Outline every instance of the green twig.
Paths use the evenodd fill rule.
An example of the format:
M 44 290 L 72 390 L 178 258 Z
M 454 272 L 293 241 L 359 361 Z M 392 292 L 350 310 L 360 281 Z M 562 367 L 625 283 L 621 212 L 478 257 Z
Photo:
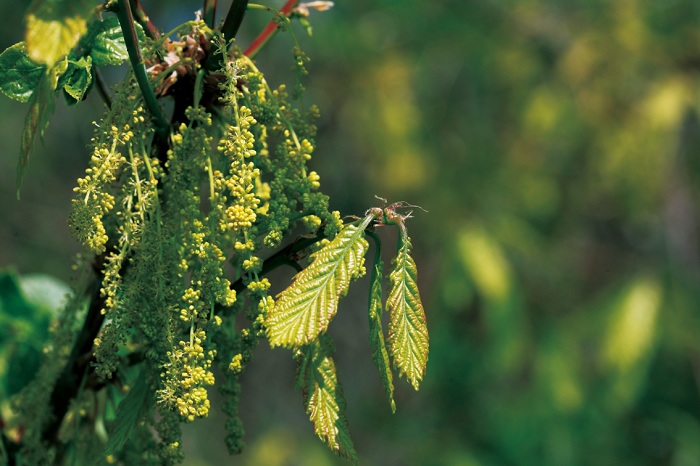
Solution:
M 138 39 L 135 27 L 129 0 L 118 0 L 117 13 L 132 67 L 139 87 L 143 96 L 146 106 L 153 118 L 158 132 L 161 137 L 166 138 L 168 130 L 168 124 L 151 86 L 138 44 Z

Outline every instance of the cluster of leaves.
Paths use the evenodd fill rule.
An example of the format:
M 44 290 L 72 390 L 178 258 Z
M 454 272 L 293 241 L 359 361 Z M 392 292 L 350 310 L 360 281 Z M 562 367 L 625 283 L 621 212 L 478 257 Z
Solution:
M 395 410 L 393 380 L 389 355 L 399 374 L 404 376 L 418 389 L 426 368 L 428 353 L 428 336 L 425 316 L 416 281 L 417 269 L 410 255 L 410 242 L 404 225 L 405 217 L 395 211 L 399 204 L 383 208 L 372 208 L 358 225 L 349 224 L 330 242 L 320 250 L 312 254 L 313 262 L 296 275 L 293 283 L 279 295 L 266 320 L 267 336 L 272 346 L 278 345 L 294 349 L 298 363 L 297 386 L 304 392 L 307 410 L 315 426 L 315 433 L 343 456 L 351 458 L 355 456 L 343 411 L 344 402 L 336 374 L 334 362 L 330 356 L 332 345 L 325 333 L 331 320 L 337 312 L 339 299 L 346 294 L 351 281 L 365 273 L 364 258 L 369 246 L 364 231 L 374 222 L 398 225 L 401 231 L 398 251 L 390 277 L 392 285 L 387 304 L 390 316 L 387 351 L 382 324 L 382 266 L 380 242 L 375 234 L 370 235 L 376 242 L 376 252 L 373 267 L 369 307 L 370 341 L 373 351 L 373 359 L 379 370 L 391 407 Z
M 20 158 L 20 179 L 33 138 L 46 127 L 56 93 L 63 92 L 71 103 L 81 102 L 97 80 L 96 67 L 131 61 L 132 66 L 124 81 L 114 89 L 107 111 L 96 127 L 87 174 L 78 180 L 69 223 L 74 236 L 85 248 L 82 265 L 97 272 L 94 285 L 69 300 L 44 350 L 44 367 L 16 398 L 13 425 L 19 427 L 6 442 L 15 460 L 34 465 L 99 457 L 99 462 L 130 464 L 172 464 L 182 461 L 181 425 L 209 415 L 209 388 L 215 384 L 227 398 L 223 409 L 229 416 L 226 441 L 230 453 L 241 452 L 243 431 L 238 412 L 239 379 L 260 339 L 292 349 L 298 362 L 297 386 L 302 391 L 316 434 L 341 456 L 357 462 L 344 413 L 345 405 L 326 330 L 352 280 L 364 274 L 364 257 L 369 247 L 365 234 L 377 240 L 370 299 L 370 342 L 392 407 L 394 411 L 392 365 L 418 390 L 429 357 L 426 321 L 416 282 L 416 266 L 411 256 L 402 203 L 369 210 L 363 220 L 344 224 L 339 213 L 329 211 L 329 198 L 320 192 L 319 174 L 306 168 L 314 148 L 316 107 L 302 110 L 292 105 L 284 85 L 273 90 L 253 61 L 238 49 L 226 47 L 229 38 L 200 19 L 178 27 L 178 39 L 147 37 L 132 19 L 128 0 L 107 3 L 118 15 L 98 14 L 88 4 L 60 10 L 63 1 L 36 1 L 29 13 L 26 40 L 0 54 L 3 94 L 30 104 Z M 401 235 L 390 281 L 388 346 L 382 328 L 382 271 L 380 242 L 372 229 L 386 224 L 398 227 Z M 291 285 L 273 299 L 266 273 L 286 263 L 300 270 Z M 172 123 L 166 125 L 156 95 L 175 98 Z M 294 59 L 301 77 L 307 58 L 295 46 Z M 293 10 L 286 6 L 274 22 L 287 22 Z M 298 262 L 312 251 L 311 261 L 305 268 Z M 294 241 L 293 234 L 301 226 L 307 233 Z M 304 92 L 298 83 L 294 95 Z

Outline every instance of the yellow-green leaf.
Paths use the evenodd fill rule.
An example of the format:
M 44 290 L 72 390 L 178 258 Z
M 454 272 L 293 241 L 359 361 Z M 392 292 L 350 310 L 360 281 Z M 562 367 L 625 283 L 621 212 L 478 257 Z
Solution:
M 382 325 L 383 304 L 382 303 L 382 265 L 381 260 L 374 268 L 371 279 L 369 317 L 369 329 L 370 333 L 369 338 L 372 351 L 372 357 L 375 364 L 379 371 L 381 380 L 384 387 L 391 406 L 392 412 L 396 412 L 396 407 L 393 395 L 394 390 L 393 379 L 389 357 L 385 343 Z
M 410 255 L 411 244 L 409 238 L 404 235 L 403 242 L 394 261 L 395 267 L 390 276 L 392 287 L 387 300 L 387 305 L 390 315 L 388 338 L 390 351 L 394 365 L 398 370 L 400 375 L 405 376 L 417 391 L 424 375 L 428 359 L 429 339 L 425 314 L 417 285 L 417 271 L 415 263 Z
M 336 314 L 340 298 L 346 295 L 351 280 L 362 275 L 364 271 L 364 256 L 369 246 L 363 236 L 365 227 L 374 217 L 367 217 L 360 227 L 351 225 L 347 226 L 327 245 L 312 255 L 313 261 L 310 265 L 295 276 L 294 281 L 288 288 L 278 295 L 274 308 L 268 313 L 266 322 L 267 334 L 271 346 L 297 347 L 309 343 L 321 333 L 326 331 L 331 320 Z
M 26 48 L 29 56 L 33 61 L 51 66 L 68 55 L 71 50 L 78 42 L 87 29 L 87 21 L 96 3 L 85 0 L 34 0 L 29 9 L 26 19 L 27 28 L 25 35 Z
M 356 464 L 358 459 L 350 437 L 348 425 L 345 415 L 345 401 L 340 384 L 337 378 L 336 370 L 333 359 L 329 356 L 332 346 L 329 339 L 317 340 L 301 349 L 297 354 L 299 364 L 297 376 L 297 386 L 303 391 L 306 409 L 314 426 L 314 430 L 318 437 L 325 441 L 330 448 L 340 456 L 347 459 Z

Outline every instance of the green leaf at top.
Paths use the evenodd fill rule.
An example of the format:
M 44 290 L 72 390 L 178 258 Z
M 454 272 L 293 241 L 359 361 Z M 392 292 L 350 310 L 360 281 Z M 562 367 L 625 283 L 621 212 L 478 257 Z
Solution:
M 345 401 L 341 386 L 337 378 L 336 370 L 333 359 L 328 355 L 332 350 L 332 344 L 329 338 L 323 336 L 319 339 L 300 349 L 297 354 L 298 365 L 296 386 L 301 389 L 304 395 L 306 410 L 314 426 L 314 430 L 318 437 L 325 441 L 332 450 L 342 457 L 350 460 L 353 464 L 357 464 L 357 456 L 349 433 L 349 429 L 345 413 Z
M 364 256 L 369 246 L 363 235 L 366 224 L 359 226 L 347 225 L 330 243 L 312 255 L 314 259 L 310 265 L 296 275 L 294 281 L 288 288 L 278 295 L 274 308 L 268 313 L 266 322 L 267 334 L 271 346 L 295 347 L 307 344 L 327 329 L 331 319 L 335 316 L 340 298 L 346 295 L 351 280 L 358 277 L 363 273 Z
M 388 337 L 391 357 L 400 375 L 405 376 L 417 391 L 425 371 L 428 357 L 429 339 L 425 314 L 417 286 L 417 271 L 415 263 L 410 255 L 411 246 L 410 239 L 404 234 L 403 242 L 394 261 L 395 266 L 390 275 L 392 287 L 387 300 L 387 306 L 390 316 Z
M 382 263 L 380 260 L 379 263 L 375 264 L 371 279 L 369 317 L 369 329 L 370 333 L 369 338 L 372 351 L 372 358 L 380 373 L 381 380 L 384 387 L 391 406 L 392 412 L 396 412 L 396 407 L 393 395 L 394 390 L 393 379 L 389 357 L 386 346 L 382 326 L 382 316 L 383 312 L 382 297 Z
M 36 62 L 52 66 L 67 55 L 78 42 L 87 29 L 87 21 L 97 2 L 86 0 L 34 0 L 29 9 L 26 19 L 27 28 L 25 35 L 26 46 L 29 57 Z
M 30 98 L 42 77 L 46 69 L 45 65 L 36 63 L 29 58 L 24 42 L 20 42 L 6 49 L 0 56 L 0 91 L 8 97 L 21 102 L 27 102 Z

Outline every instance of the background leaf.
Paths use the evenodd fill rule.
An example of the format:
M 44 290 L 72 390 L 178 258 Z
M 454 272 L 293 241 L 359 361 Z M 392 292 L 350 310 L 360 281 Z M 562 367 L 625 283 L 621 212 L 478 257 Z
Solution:
M 311 341 L 327 329 L 331 319 L 336 315 L 339 299 L 346 294 L 351 280 L 361 275 L 363 271 L 364 255 L 368 248 L 368 242 L 363 238 L 364 228 L 351 225 L 344 228 L 330 243 L 312 255 L 314 259 L 310 265 L 296 275 L 293 283 L 278 296 L 274 308 L 268 315 L 266 323 L 268 336 L 271 346 L 279 345 L 288 347 L 301 346 Z
M 19 278 L 13 271 L 0 271 L 0 359 L 5 361 L 0 367 L 0 400 L 8 400 L 9 396 L 18 392 L 32 380 L 42 359 L 42 348 L 48 336 L 48 328 L 53 315 L 60 305 L 59 294 L 61 302 L 69 290 L 65 284 L 51 277 L 41 276 L 27 277 L 26 284 L 24 278 Z M 28 298 L 23 289 L 32 290 L 35 286 L 44 284 L 48 288 L 45 293 Z
M 389 343 L 391 355 L 395 366 L 399 371 L 399 375 L 405 375 L 417 391 L 425 372 L 428 356 L 429 340 L 426 319 L 417 284 L 417 271 L 415 263 L 410 255 L 411 244 L 409 239 L 406 235 L 395 259 L 395 267 L 390 276 L 392 287 L 387 300 L 387 306 L 390 312 L 389 333 Z
M 87 21 L 96 3 L 85 0 L 35 0 L 30 7 L 26 20 L 27 26 L 25 39 L 28 54 L 33 61 L 51 66 L 67 55 L 78 42 L 87 29 Z
M 0 91 L 6 96 L 12 99 L 22 102 L 28 102 L 46 69 L 45 65 L 36 63 L 30 59 L 27 54 L 24 42 L 20 42 L 6 49 L 0 56 Z

